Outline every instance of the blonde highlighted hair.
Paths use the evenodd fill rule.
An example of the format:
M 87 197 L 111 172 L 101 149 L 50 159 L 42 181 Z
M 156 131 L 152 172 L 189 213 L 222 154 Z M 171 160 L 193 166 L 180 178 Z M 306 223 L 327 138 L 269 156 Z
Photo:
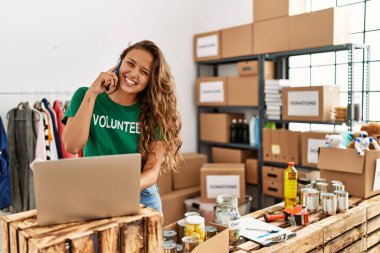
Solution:
M 161 141 L 164 149 L 164 158 L 160 171 L 167 171 L 171 170 L 175 171 L 178 167 L 181 159 L 179 152 L 182 142 L 179 136 L 182 125 L 180 115 L 177 109 L 177 97 L 174 80 L 169 67 L 161 51 L 156 44 L 150 41 L 145 40 L 134 44 L 125 49 L 119 58 L 121 62 L 129 52 L 134 49 L 144 50 L 152 54 L 153 58 L 153 64 L 149 76 L 148 86 L 138 94 L 138 100 L 141 106 L 140 121 L 139 125 L 141 136 L 139 140 L 138 149 L 142 156 L 144 161 L 150 151 L 150 144 L 155 141 Z

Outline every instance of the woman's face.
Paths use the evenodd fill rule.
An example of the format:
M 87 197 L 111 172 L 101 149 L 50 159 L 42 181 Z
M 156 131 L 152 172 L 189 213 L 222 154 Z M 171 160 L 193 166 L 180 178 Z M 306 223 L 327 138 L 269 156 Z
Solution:
M 150 52 L 140 49 L 132 49 L 124 58 L 121 65 L 119 72 L 119 85 L 120 89 L 127 93 L 132 94 L 137 94 L 147 87 L 153 61 L 153 57 Z

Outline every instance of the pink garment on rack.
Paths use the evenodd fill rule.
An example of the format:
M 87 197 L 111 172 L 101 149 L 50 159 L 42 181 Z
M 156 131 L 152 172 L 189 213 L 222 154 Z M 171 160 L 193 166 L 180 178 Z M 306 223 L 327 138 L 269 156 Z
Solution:
M 62 119 L 64 115 L 63 109 L 62 111 L 61 101 L 56 100 L 53 104 L 53 110 L 55 113 L 57 117 L 57 121 L 58 131 L 60 142 L 62 154 L 63 159 L 64 158 L 72 158 L 77 157 L 73 154 L 71 154 L 67 152 L 62 141 L 62 136 L 65 126 L 62 122 Z

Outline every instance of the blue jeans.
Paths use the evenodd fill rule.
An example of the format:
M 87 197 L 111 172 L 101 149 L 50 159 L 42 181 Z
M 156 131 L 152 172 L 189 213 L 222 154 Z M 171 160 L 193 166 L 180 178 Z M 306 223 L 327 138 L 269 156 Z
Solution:
M 140 192 L 140 203 L 144 205 L 154 209 L 160 212 L 162 212 L 162 204 L 158 188 L 156 184 L 153 185 L 147 188 Z

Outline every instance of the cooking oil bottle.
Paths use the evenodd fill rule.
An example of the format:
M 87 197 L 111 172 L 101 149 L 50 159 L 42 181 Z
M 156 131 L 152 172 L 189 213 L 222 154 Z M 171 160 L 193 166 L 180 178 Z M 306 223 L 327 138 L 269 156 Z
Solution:
M 294 162 L 289 162 L 287 167 L 284 172 L 284 196 L 285 208 L 291 207 L 295 205 L 297 205 L 297 179 L 298 175 L 297 171 L 294 166 Z

